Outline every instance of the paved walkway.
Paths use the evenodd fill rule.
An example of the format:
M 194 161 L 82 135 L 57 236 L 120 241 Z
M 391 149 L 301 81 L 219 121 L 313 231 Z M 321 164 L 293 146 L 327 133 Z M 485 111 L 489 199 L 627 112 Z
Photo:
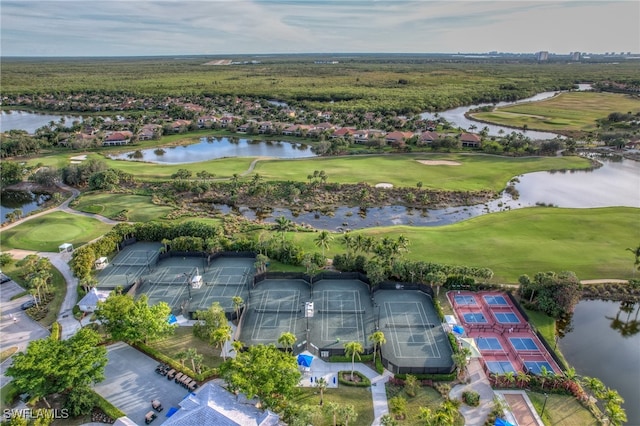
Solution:
M 500 391 L 495 391 L 496 395 L 500 396 L 508 405 L 512 411 L 514 420 L 512 423 L 521 426 L 544 426 L 544 424 L 537 413 L 525 391 L 519 390 L 504 390 Z
M 371 380 L 371 390 L 374 413 L 374 421 L 372 425 L 376 426 L 381 424 L 380 420 L 382 416 L 389 413 L 385 385 L 389 379 L 393 374 L 386 370 L 382 376 L 367 366 L 361 363 L 355 363 L 355 370 L 361 373 Z M 351 371 L 352 365 L 348 362 L 328 363 L 317 357 L 314 357 L 310 370 L 305 372 L 300 385 L 304 387 L 312 387 L 320 377 L 324 377 L 330 389 L 338 386 L 337 375 L 339 371 Z M 302 354 L 313 355 L 306 351 Z
M 461 400 L 463 392 L 471 389 L 480 395 L 480 403 L 478 407 L 471 407 L 463 403 L 460 406 L 459 410 L 465 419 L 465 426 L 483 426 L 486 420 L 493 407 L 494 393 L 478 358 L 472 358 L 467 368 L 467 373 L 471 379 L 470 383 L 457 385 L 451 390 L 449 395 L 451 399 L 457 399 Z

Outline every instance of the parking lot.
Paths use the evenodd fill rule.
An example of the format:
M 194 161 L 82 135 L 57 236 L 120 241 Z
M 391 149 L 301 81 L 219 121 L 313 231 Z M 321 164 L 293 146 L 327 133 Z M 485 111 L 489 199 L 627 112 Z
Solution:
M 0 301 L 2 309 L 0 319 L 0 350 L 5 350 L 13 347 L 17 347 L 19 351 L 25 350 L 29 342 L 46 337 L 51 333 L 38 323 L 27 316 L 25 312 L 21 309 L 21 305 L 32 298 L 29 294 L 11 301 L 12 297 L 24 291 L 24 289 L 11 280 L 1 284 L 0 295 Z M 8 359 L 0 365 L 0 386 L 4 386 L 11 379 L 4 376 L 4 373 L 11 363 L 11 359 Z
M 158 418 L 151 424 L 159 425 L 167 419 L 166 414 L 171 407 L 179 408 L 178 404 L 189 392 L 178 384 L 154 372 L 158 362 L 128 345 L 121 343 L 117 343 L 108 347 L 108 355 L 109 361 L 105 369 L 105 380 L 94 387 L 95 391 L 105 398 L 122 411 L 132 420 L 138 424 L 144 424 L 145 414 L 152 410 L 151 401 L 158 398 L 164 407 L 163 411 L 158 414 Z

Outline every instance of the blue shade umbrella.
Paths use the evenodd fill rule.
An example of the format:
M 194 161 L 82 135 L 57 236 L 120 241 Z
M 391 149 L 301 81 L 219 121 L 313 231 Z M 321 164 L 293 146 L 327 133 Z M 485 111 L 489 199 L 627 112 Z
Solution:
M 170 417 L 178 411 L 180 409 L 173 407 L 172 407 L 167 411 L 166 416 L 166 417 Z
M 453 326 L 452 330 L 454 334 L 463 335 L 465 331 L 463 327 L 459 325 L 454 325 L 456 326 Z
M 307 368 L 311 367 L 311 364 L 314 358 L 312 355 L 311 355 L 299 354 L 297 360 L 299 366 L 307 367 Z
M 170 325 L 177 323 L 177 319 L 174 314 L 170 314 L 167 320 Z
M 494 425 L 495 426 L 516 426 L 511 423 L 501 418 L 496 418 Z

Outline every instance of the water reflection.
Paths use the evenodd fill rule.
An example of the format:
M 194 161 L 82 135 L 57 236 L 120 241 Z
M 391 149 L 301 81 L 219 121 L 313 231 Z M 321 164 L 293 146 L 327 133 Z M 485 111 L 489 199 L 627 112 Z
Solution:
M 20 216 L 24 216 L 31 212 L 36 210 L 50 199 L 52 195 L 50 193 L 42 192 L 19 190 L 3 190 L 0 194 L 0 220 L 3 222 L 7 220 L 7 214 L 14 212 L 20 213 Z
M 141 150 L 112 155 L 111 158 L 123 160 L 130 160 L 150 162 L 160 164 L 179 164 L 199 162 L 221 158 L 240 157 L 264 157 L 287 158 L 301 158 L 314 157 L 311 147 L 305 144 L 280 141 L 269 141 L 246 139 L 231 137 L 216 138 L 212 137 L 204 137 L 196 144 Z
M 640 312 L 640 302 L 630 301 L 622 301 L 618 311 L 614 317 L 604 317 L 611 321 L 610 328 L 620 333 L 620 335 L 626 338 L 634 335 L 640 332 L 640 321 L 637 319 Z

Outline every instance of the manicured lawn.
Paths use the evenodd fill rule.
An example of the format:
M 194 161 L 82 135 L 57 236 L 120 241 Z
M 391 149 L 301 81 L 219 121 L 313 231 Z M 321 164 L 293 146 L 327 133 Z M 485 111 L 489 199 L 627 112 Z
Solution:
M 516 283 L 519 276 L 523 274 L 533 275 L 541 271 L 574 271 L 580 279 L 615 278 L 630 279 L 633 259 L 624 248 L 636 246 L 640 233 L 637 225 L 640 209 L 622 207 L 589 209 L 569 209 L 536 207 L 490 214 L 454 224 L 440 227 L 421 227 L 399 226 L 373 228 L 352 232 L 356 234 L 361 232 L 380 239 L 386 236 L 395 239 L 401 234 L 408 238 L 410 253 L 405 257 L 415 260 L 491 268 L 495 275 L 492 282 L 501 283 Z M 315 233 L 297 233 L 288 235 L 301 245 L 305 252 L 319 251 L 314 243 Z M 337 233 L 327 252 L 327 257 L 344 252 L 344 248 Z
M 501 191 L 511 178 L 526 173 L 545 170 L 576 169 L 589 167 L 589 161 L 578 157 L 543 157 L 511 158 L 487 155 L 465 154 L 430 154 L 418 153 L 403 155 L 361 156 L 333 157 L 292 160 L 261 160 L 256 166 L 255 171 L 268 180 L 284 180 L 307 181 L 307 176 L 315 170 L 324 170 L 328 177 L 328 182 L 349 183 L 365 182 L 373 186 L 378 183 L 387 182 L 397 186 L 416 187 L 417 182 L 422 182 L 425 189 L 459 190 L 467 191 L 484 190 Z M 460 165 L 424 165 L 418 160 L 444 160 L 460 163 Z
M 366 388 L 361 388 L 345 386 L 340 386 L 336 388 L 327 389 L 324 393 L 324 403 L 330 402 L 334 402 L 341 405 L 353 405 L 358 415 L 356 421 L 348 424 L 361 425 L 369 425 L 373 422 L 374 418 L 373 406 L 371 392 Z M 293 402 L 303 405 L 309 405 L 313 407 L 319 407 L 320 398 L 319 393 L 315 388 L 308 388 L 299 388 L 299 395 L 293 398 Z M 324 415 L 319 415 L 318 421 L 313 423 L 315 426 L 327 426 L 332 425 L 332 419 L 329 413 Z
M 209 368 L 220 366 L 223 360 L 220 356 L 220 350 L 209 344 L 194 336 L 192 331 L 192 327 L 177 327 L 174 335 L 159 341 L 147 345 L 159 351 L 165 355 L 172 358 L 178 362 L 180 362 L 176 355 L 191 348 L 195 348 L 199 354 L 204 355 L 203 361 L 203 365 Z M 192 368 L 190 360 L 185 360 L 185 366 Z
M 172 207 L 162 206 L 158 206 L 152 203 L 150 196 L 106 193 L 93 193 L 83 195 L 79 198 L 78 203 L 73 206 L 74 209 L 85 212 L 98 214 L 114 220 L 122 220 L 119 216 L 124 210 L 127 210 L 126 216 L 127 220 L 135 222 L 147 222 L 153 220 L 159 220 L 163 218 L 172 211 Z
M 67 287 L 63 276 L 54 266 L 52 269 L 52 281 L 49 287 L 54 296 L 52 300 L 47 305 L 47 314 L 41 319 L 37 321 L 46 328 L 50 327 L 57 319 L 63 301 L 66 295 Z M 3 271 L 11 276 L 13 280 L 24 288 L 28 287 L 26 282 L 21 277 L 21 268 L 17 268 L 14 261 L 12 263 L 3 267 Z M 28 294 L 28 290 L 19 294 Z
M 588 410 L 581 405 L 573 396 L 564 395 L 548 394 L 548 397 L 544 412 L 543 421 L 545 425 L 562 426 L 583 426 L 598 425 L 599 423 Z M 537 411 L 540 415 L 545 398 L 543 393 L 527 392 L 528 395 Z
M 63 243 L 72 243 L 74 247 L 78 247 L 104 234 L 110 230 L 111 226 L 94 219 L 62 212 L 53 212 L 53 213 L 32 219 L 11 229 L 2 231 L 2 238 L 1 247 L 3 251 L 12 248 L 50 252 L 58 252 L 59 245 Z
M 387 392 L 388 398 L 399 395 L 407 400 L 407 415 L 405 419 L 398 422 L 399 425 L 405 425 L 420 426 L 426 423 L 418 419 L 421 407 L 429 408 L 433 412 L 437 410 L 444 399 L 438 391 L 431 387 L 426 386 L 419 388 L 414 397 L 408 396 L 405 391 L 393 385 L 387 385 Z M 464 418 L 460 414 L 453 425 L 460 426 L 464 425 Z
M 611 112 L 621 112 L 625 113 L 629 111 L 633 113 L 640 111 L 640 100 L 622 94 L 582 92 L 572 92 L 561 94 L 553 98 L 546 100 L 499 108 L 491 112 L 483 112 L 472 115 L 478 119 L 521 128 L 526 124 L 530 129 L 551 130 L 582 130 L 587 131 L 596 129 L 596 120 L 607 117 Z

